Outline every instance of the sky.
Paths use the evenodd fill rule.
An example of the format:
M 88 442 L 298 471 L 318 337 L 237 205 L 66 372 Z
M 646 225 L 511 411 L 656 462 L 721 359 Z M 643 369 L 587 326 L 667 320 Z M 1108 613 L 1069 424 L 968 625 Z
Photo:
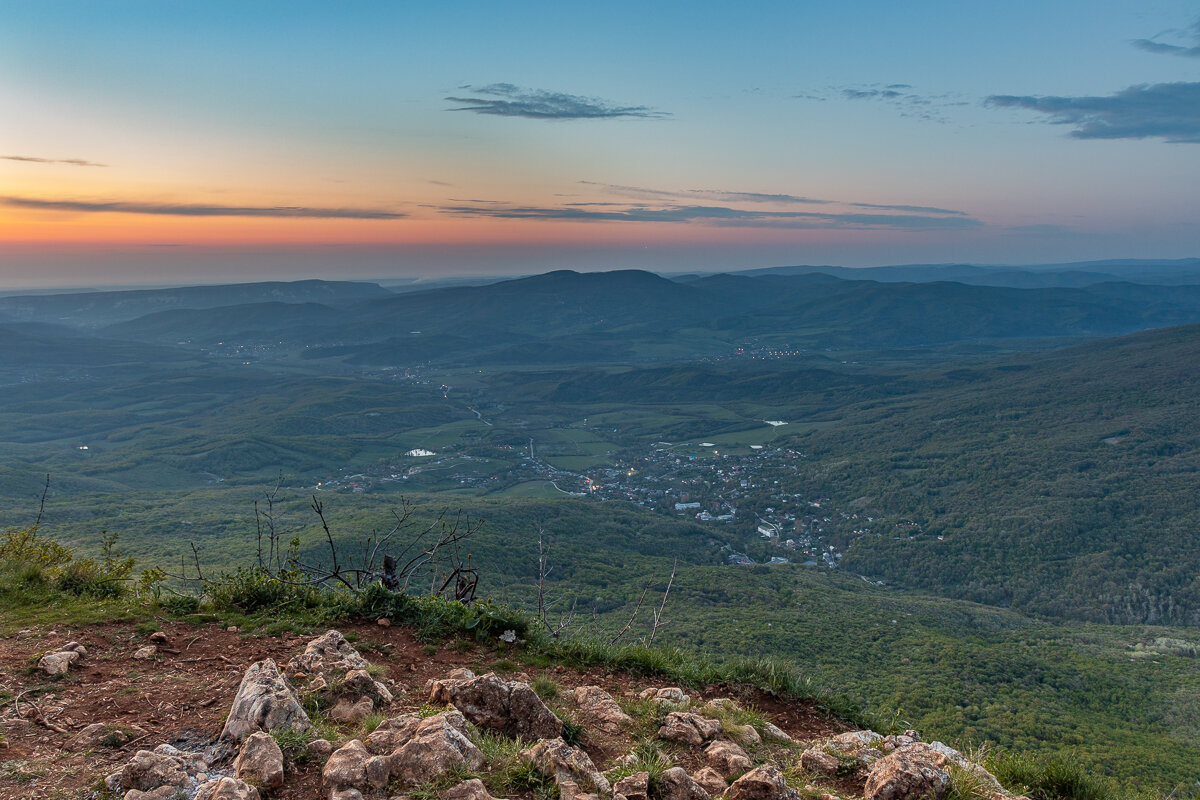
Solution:
M 667 272 L 731 270 L 796 264 L 873 265 L 908 263 L 1030 264 L 1114 258 L 1200 257 L 1200 2 L 1087 0 L 980 2 L 793 0 L 786 2 L 347 2 L 179 0 L 8 0 L 0 5 L 0 287 L 193 283 L 292 278 L 394 278 L 638 268 Z

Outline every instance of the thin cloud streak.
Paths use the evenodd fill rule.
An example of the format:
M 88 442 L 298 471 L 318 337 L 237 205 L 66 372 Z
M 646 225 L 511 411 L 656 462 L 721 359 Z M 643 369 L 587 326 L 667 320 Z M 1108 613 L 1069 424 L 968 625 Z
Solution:
M 1184 31 L 1174 30 L 1169 30 L 1150 39 L 1138 39 L 1131 42 L 1133 46 L 1151 53 L 1171 55 L 1193 58 L 1200 58 L 1200 18 Z M 1166 34 L 1171 34 L 1192 40 L 1195 44 L 1189 46 L 1164 43 L 1155 40 Z
M 0 160 L 7 160 L 21 162 L 54 165 L 66 165 L 84 167 L 106 167 L 109 165 L 103 163 L 93 162 L 82 159 L 52 159 L 37 157 L 13 155 L 0 156 Z
M 115 201 L 101 202 L 66 200 L 49 200 L 20 197 L 0 197 L 0 203 L 12 207 L 39 210 L 63 211 L 81 213 L 112 213 L 198 217 L 312 218 L 347 219 L 368 219 L 383 220 L 404 218 L 408 214 L 374 209 L 330 208 L 291 206 L 249 207 Z
M 464 86 L 473 96 L 449 96 L 444 99 L 461 105 L 449 111 L 466 111 L 484 115 L 515 117 L 544 120 L 570 120 L 627 118 L 662 119 L 671 115 L 646 106 L 619 106 L 600 99 L 544 90 L 526 89 L 505 82 L 483 86 Z
M 977 228 L 983 223 L 965 216 L 943 216 L 912 214 L 889 214 L 794 212 L 747 210 L 717 206 L 674 205 L 658 208 L 633 206 L 618 210 L 591 210 L 577 206 L 563 207 L 511 206 L 506 207 L 444 206 L 439 210 L 448 215 L 508 219 L 526 219 L 593 222 L 609 222 L 613 221 L 703 224 L 726 227 L 815 229 L 834 228 L 901 230 L 946 230 Z
M 986 99 L 985 105 L 995 108 L 1020 108 L 1048 116 L 1051 124 L 1073 126 L 1070 136 L 1080 139 L 1133 139 L 1160 138 L 1169 143 L 1200 143 L 1200 82 L 1178 82 L 1132 86 L 1109 96 L 1082 96 L 1078 97 L 993 95 Z

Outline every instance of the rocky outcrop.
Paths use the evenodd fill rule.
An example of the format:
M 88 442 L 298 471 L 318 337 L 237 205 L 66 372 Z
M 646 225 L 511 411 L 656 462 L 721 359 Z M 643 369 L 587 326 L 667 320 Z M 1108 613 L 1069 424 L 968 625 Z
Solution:
M 454 768 L 479 769 L 485 761 L 482 753 L 465 734 L 466 729 L 464 717 L 456 712 L 444 712 L 420 721 L 414 728 L 411 738 L 390 754 L 390 776 L 410 784 L 423 783 Z
M 638 695 L 640 699 L 649 700 L 656 702 L 679 704 L 686 704 L 690 702 L 690 696 L 685 693 L 678 687 L 668 687 L 662 688 L 652 687 L 644 690 Z
M 273 737 L 269 733 L 255 732 L 245 740 L 237 757 L 234 762 L 233 767 L 237 779 L 268 790 L 279 788 L 284 784 L 284 766 L 283 753 Z
M 225 776 L 205 783 L 200 786 L 193 800 L 260 800 L 260 794 L 257 788 L 240 779 Z
M 660 800 L 711 800 L 710 794 L 681 767 L 672 767 L 662 772 L 657 783 L 657 794 Z
M 331 754 L 322 771 L 322 785 L 333 792 L 337 792 L 348 789 L 358 789 L 367 785 L 366 761 L 373 756 L 361 741 L 354 739 Z
M 952 769 L 967 775 L 973 782 L 999 797 L 1011 796 L 985 768 L 967 759 L 962 753 L 939 742 L 927 743 L 910 741 L 900 745 L 892 752 L 876 761 L 871 768 L 864 787 L 864 796 L 869 800 L 916 800 L 920 798 L 940 798 L 949 791 L 953 783 Z
M 745 750 L 733 742 L 727 741 L 714 741 L 704 751 L 707 765 L 716 771 L 723 778 L 728 780 L 747 772 L 753 768 L 753 764 Z
M 561 736 L 562 722 L 541 700 L 527 683 L 516 681 L 507 681 L 492 673 L 477 677 L 449 678 L 431 682 L 429 700 L 433 704 L 451 704 L 475 724 L 481 727 L 499 730 L 510 736 L 520 736 L 527 739 L 549 739 Z
M 658 731 L 658 736 L 664 740 L 679 742 L 693 746 L 698 746 L 706 742 L 722 736 L 722 727 L 720 721 L 689 712 L 674 711 L 667 714 L 663 724 Z
M 252 664 L 243 677 L 223 729 L 219 737 L 220 756 L 230 752 L 255 731 L 270 732 L 277 729 L 289 729 L 303 732 L 311 728 L 309 718 L 301 706 L 296 692 L 279 671 L 274 661 L 268 658 Z
M 447 789 L 443 795 L 443 800 L 497 800 L 489 793 L 481 780 L 477 779 L 469 779 Z
M 291 659 L 286 667 L 290 673 L 303 673 L 309 675 L 321 674 L 326 676 L 335 675 L 341 677 L 351 670 L 365 670 L 369 665 L 366 659 L 360 655 L 338 630 L 331 630 L 307 643 L 303 653 Z
M 799 794 L 787 785 L 786 781 L 778 769 L 770 765 L 756 767 L 733 783 L 725 794 L 726 800 L 799 800 Z
M 586 790 L 593 790 L 607 797 L 612 791 L 607 779 L 598 771 L 588 755 L 580 748 L 570 746 L 560 738 L 540 740 L 532 747 L 522 751 L 519 755 L 521 759 L 535 766 L 543 775 L 553 778 L 560 786 L 565 782 L 573 782 Z
M 418 716 L 410 714 L 394 718 L 387 719 L 368 735 L 364 741 L 367 747 L 373 754 L 380 755 L 390 754 L 411 739 L 422 720 Z
M 649 800 L 649 772 L 643 771 L 625 777 L 617 781 L 612 787 L 614 800 L 622 797 L 626 800 Z
M 577 718 L 588 727 L 606 736 L 617 737 L 623 734 L 632 723 L 632 719 L 625 713 L 611 695 L 600 687 L 591 685 L 578 687 L 567 694 L 567 699 L 577 707 Z
M 693 778 L 699 785 L 705 789 L 711 797 L 719 797 L 725 793 L 728 788 L 728 784 L 724 777 L 713 768 L 706 766 L 694 773 Z
M 140 750 L 118 771 L 108 776 L 105 781 L 106 789 L 115 796 L 123 796 L 125 800 L 165 800 L 183 793 L 190 795 L 201 783 L 201 778 L 207 779 L 208 763 L 199 755 L 181 751 L 164 743 L 153 750 Z

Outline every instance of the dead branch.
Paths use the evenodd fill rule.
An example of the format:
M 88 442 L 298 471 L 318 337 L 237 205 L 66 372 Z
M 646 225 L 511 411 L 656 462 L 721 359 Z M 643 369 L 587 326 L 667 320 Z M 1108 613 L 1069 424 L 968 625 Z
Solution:
M 673 563 L 673 568 L 659 608 L 656 612 L 653 612 L 652 626 L 648 642 L 648 646 L 652 645 L 658 629 L 662 626 L 666 624 L 663 615 L 667 601 L 677 570 L 678 560 L 676 556 Z
M 612 646 L 618 643 L 621 638 L 626 634 L 639 614 L 646 596 L 649 590 L 648 585 L 643 590 L 635 608 L 629 619 L 621 629 L 609 640 L 608 645 Z

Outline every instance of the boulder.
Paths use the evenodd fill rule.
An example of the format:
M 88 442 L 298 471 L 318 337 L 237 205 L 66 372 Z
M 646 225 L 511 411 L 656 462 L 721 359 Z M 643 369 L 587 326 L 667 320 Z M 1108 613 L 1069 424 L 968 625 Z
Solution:
M 675 711 L 668 714 L 663 725 L 657 733 L 660 738 L 670 741 L 675 741 L 698 747 L 704 742 L 720 737 L 722 733 L 722 727 L 720 721 L 702 716 L 696 713 Z
M 697 771 L 693 776 L 693 779 L 708 792 L 710 796 L 715 798 L 723 795 L 728 788 L 728 783 L 720 773 L 711 767 L 706 766 Z
M 305 731 L 311 728 L 311 724 L 299 701 L 296 692 L 280 673 L 274 661 L 270 658 L 251 664 L 240 684 L 218 742 L 220 747 L 227 752 L 238 746 L 254 731 L 270 732 L 277 729 Z
M 586 752 L 581 749 L 570 746 L 560 738 L 538 740 L 532 747 L 520 752 L 519 758 L 535 766 L 542 774 L 553 778 L 559 784 L 569 781 L 574 782 L 585 789 L 592 789 L 605 796 L 612 792 L 608 781 L 597 769 Z
M 343 724 L 356 725 L 374 712 L 374 704 L 370 696 L 364 696 L 354 703 L 346 698 L 340 698 L 334 707 L 329 713 L 330 718 Z
M 283 753 L 273 737 L 269 733 L 255 732 L 246 739 L 233 765 L 234 772 L 238 779 L 266 789 L 275 789 L 281 787 L 284 781 L 284 762 Z
M 321 738 L 310 741 L 305 747 L 305 751 L 310 755 L 319 759 L 330 755 L 333 751 L 332 743 L 325 739 Z
M 741 747 L 731 741 L 714 741 L 704 751 L 707 765 L 717 771 L 721 776 L 727 780 L 747 772 L 754 767 L 748 755 Z
M 685 693 L 678 687 L 666 687 L 662 688 L 652 687 L 644 690 L 638 695 L 642 699 L 647 699 L 656 702 L 683 704 L 690 702 L 690 696 Z
M 49 676 L 56 676 L 65 674 L 71 665 L 81 658 L 80 654 L 73 650 L 60 650 L 45 655 L 38 661 L 38 668 L 45 674 Z
M 754 727 L 750 724 L 740 725 L 730 725 L 727 731 L 732 738 L 744 744 L 755 745 L 762 743 L 762 737 Z
M 140 749 L 122 768 L 119 774 L 119 785 L 121 789 L 148 792 L 166 786 L 178 790 L 191 785 L 185 761 L 170 754 Z
M 912 741 L 898 747 L 891 753 L 879 759 L 871 766 L 864 789 L 864 796 L 871 800 L 906 800 L 919 797 L 939 798 L 950 789 L 952 781 L 950 771 L 953 766 L 972 776 L 973 780 L 995 795 L 1010 796 L 994 776 L 983 767 L 970 761 L 960 752 L 940 742 L 927 743 Z
M 411 738 L 390 755 L 390 773 L 393 778 L 399 778 L 410 784 L 424 783 L 452 769 L 464 767 L 471 770 L 480 768 L 485 761 L 483 754 L 465 735 L 465 721 L 462 715 L 456 712 L 443 712 L 420 721 L 414 729 Z
M 821 749 L 836 756 L 850 757 L 855 760 L 863 767 L 869 767 L 883 756 L 885 747 L 883 735 L 870 730 L 859 730 L 842 733 L 824 741 L 821 745 Z
M 642 771 L 618 780 L 612 787 L 614 798 L 621 796 L 629 800 L 649 800 L 649 772 Z
M 390 754 L 411 739 L 417 727 L 421 723 L 421 718 L 415 715 L 410 714 L 385 720 L 363 740 L 367 747 L 373 754 L 380 755 Z
M 787 784 L 781 772 L 772 765 L 764 765 L 751 770 L 734 782 L 725 794 L 726 800 L 799 800 L 799 794 Z
M 178 800 L 182 797 L 187 797 L 189 794 L 184 787 L 171 785 L 163 785 L 153 790 L 145 791 L 135 789 L 131 790 L 124 794 L 122 800 Z
M 600 800 L 599 794 L 584 792 L 579 785 L 572 781 L 565 781 L 558 785 L 559 791 L 559 800 Z
M 361 741 L 354 739 L 331 754 L 322 771 L 322 783 L 325 788 L 333 792 L 349 789 L 360 789 L 367 785 L 366 761 L 373 756 Z
M 580 718 L 590 727 L 609 737 L 618 737 L 632 724 L 632 720 L 621 708 L 611 695 L 598 686 L 580 686 L 568 693 L 567 698 L 578 707 Z
M 657 783 L 657 795 L 660 800 L 711 800 L 710 794 L 681 767 L 672 767 L 662 772 Z
M 800 758 L 801 766 L 805 771 L 829 777 L 835 776 L 838 772 L 840 767 L 840 760 L 834 755 L 818 748 L 809 748 L 802 753 Z
M 443 795 L 443 800 L 494 800 L 481 780 L 477 779 L 469 779 L 447 789 Z
M 201 785 L 195 796 L 194 800 L 260 800 L 260 794 L 257 788 L 240 779 L 231 778 L 227 776 L 208 781 Z
M 431 682 L 429 702 L 436 705 L 451 704 L 473 723 L 481 727 L 500 730 L 511 736 L 520 736 L 527 739 L 551 739 L 562 735 L 562 722 L 541 700 L 528 684 L 516 681 L 507 681 L 491 672 L 479 677 L 450 678 Z
M 768 722 L 763 725 L 762 735 L 767 738 L 777 742 L 790 745 L 795 743 L 792 737 L 774 724 Z
M 366 669 L 353 669 L 346 673 L 342 686 L 342 690 L 352 694 L 369 696 L 379 699 L 385 704 L 390 704 L 394 699 L 392 693 L 382 683 L 375 681 Z
M 307 644 L 303 653 L 291 659 L 287 667 L 290 672 L 344 676 L 349 670 L 366 669 L 369 665 L 368 661 L 360 655 L 339 631 L 331 629 Z

